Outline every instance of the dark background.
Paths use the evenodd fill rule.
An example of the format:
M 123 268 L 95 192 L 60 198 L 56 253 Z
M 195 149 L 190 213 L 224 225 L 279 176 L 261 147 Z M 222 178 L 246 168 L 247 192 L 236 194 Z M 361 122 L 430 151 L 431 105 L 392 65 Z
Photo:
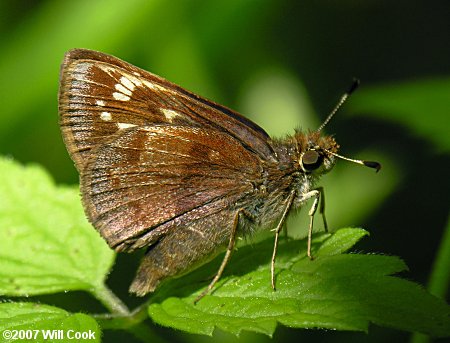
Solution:
M 379 174 L 342 161 L 331 174 L 324 177 L 330 227 L 361 226 L 370 231 L 372 235 L 357 245 L 359 250 L 401 256 L 411 269 L 404 277 L 426 285 L 448 219 L 450 185 L 449 181 L 450 77 L 450 3 L 446 1 L 312 1 L 278 0 L 244 1 L 238 0 L 206 1 L 33 1 L 17 0 L 0 2 L 0 95 L 2 105 L 0 127 L 0 153 L 23 163 L 38 163 L 48 169 L 58 184 L 76 184 L 78 176 L 62 142 L 58 126 L 57 95 L 59 66 L 66 50 L 77 47 L 88 48 L 110 53 L 162 76 L 190 90 L 242 112 L 275 136 L 291 133 L 295 127 L 316 129 L 355 77 L 361 78 L 362 86 L 326 128 L 327 133 L 333 133 L 341 146 L 341 153 L 349 157 L 379 160 L 384 165 Z M 410 334 L 371 326 L 368 334 L 297 330 L 279 327 L 273 341 L 307 340 L 321 342 L 407 342 Z M 131 305 L 138 304 L 136 300 L 126 295 L 126 284 L 134 272 L 135 258 L 120 255 L 109 283 L 120 284 L 115 291 Z M 211 341 L 211 339 L 158 328 L 162 336 L 178 342 Z M 71 309 L 90 299 L 86 295 L 75 293 L 70 304 L 56 296 L 42 297 L 49 303 Z M 305 217 L 301 215 L 288 223 L 292 235 L 304 235 Z M 134 339 L 126 333 L 107 331 L 103 337 L 106 342 Z M 238 341 L 272 341 L 267 337 L 246 333 Z M 214 341 L 228 341 L 235 338 L 217 331 Z

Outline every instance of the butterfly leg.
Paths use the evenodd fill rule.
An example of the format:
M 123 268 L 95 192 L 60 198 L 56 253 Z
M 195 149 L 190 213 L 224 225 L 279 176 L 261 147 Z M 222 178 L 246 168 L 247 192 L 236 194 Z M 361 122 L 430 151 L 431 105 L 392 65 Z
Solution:
M 224 258 L 220 266 L 218 271 L 213 279 L 205 290 L 195 299 L 194 304 L 195 304 L 206 295 L 210 292 L 222 275 L 225 268 L 231 257 L 235 244 L 240 213 L 242 212 L 242 209 L 236 212 L 236 214 L 234 218 L 231 235 L 230 234 L 230 239 L 228 245 Z
M 313 190 L 307 193 L 303 196 L 304 200 L 306 200 L 310 198 L 314 198 L 313 204 L 312 205 L 308 213 L 310 217 L 310 223 L 308 232 L 307 251 L 307 255 L 312 261 L 313 257 L 311 251 L 312 234 L 313 228 L 314 216 L 318 207 L 320 198 L 323 193 L 323 189 L 318 188 L 320 189 Z M 326 224 L 324 215 L 323 217 L 325 225 Z M 324 209 L 319 209 L 319 213 L 320 212 Z M 323 199 L 322 202 L 323 204 Z
M 291 207 L 294 199 L 295 193 L 295 191 L 292 191 L 289 196 L 286 203 L 285 208 L 275 230 L 275 237 L 273 253 L 271 261 L 271 285 L 273 290 L 276 290 L 275 285 L 275 262 L 277 251 L 279 236 L 281 230 L 282 230 L 284 222 Z
M 327 221 L 325 215 L 325 199 L 324 188 L 321 186 L 316 188 L 320 193 L 320 199 L 319 212 L 321 215 L 323 220 L 324 228 L 325 232 L 328 232 L 328 226 Z

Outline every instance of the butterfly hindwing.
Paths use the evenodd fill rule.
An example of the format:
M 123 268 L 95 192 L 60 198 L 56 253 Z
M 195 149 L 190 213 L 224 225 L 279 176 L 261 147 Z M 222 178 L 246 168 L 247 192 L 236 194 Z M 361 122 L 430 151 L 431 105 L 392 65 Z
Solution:
M 214 130 L 184 126 L 154 125 L 127 128 L 108 142 L 93 149 L 92 156 L 81 178 L 81 187 L 84 205 L 90 220 L 111 246 L 119 250 L 131 250 L 151 244 L 161 236 L 178 225 L 189 226 L 207 213 L 213 214 L 225 209 L 251 193 L 262 171 L 259 159 L 245 148 L 235 139 L 226 134 Z

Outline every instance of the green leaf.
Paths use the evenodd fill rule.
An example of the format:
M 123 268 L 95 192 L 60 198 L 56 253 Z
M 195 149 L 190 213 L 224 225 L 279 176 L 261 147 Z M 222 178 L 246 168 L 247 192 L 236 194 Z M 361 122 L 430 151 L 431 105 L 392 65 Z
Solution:
M 241 248 L 235 253 L 224 275 L 211 294 L 202 299 L 194 306 L 193 301 L 202 290 L 198 283 L 205 285 L 217 269 L 222 259 L 216 259 L 214 263 L 184 277 L 167 283 L 154 297 L 148 310 L 151 317 L 156 323 L 192 333 L 211 335 L 215 328 L 237 335 L 243 330 L 258 332 L 271 336 L 279 323 L 292 328 L 322 328 L 336 330 L 368 331 L 369 323 L 410 331 L 417 331 L 437 336 L 450 335 L 450 307 L 441 300 L 431 295 L 418 285 L 391 275 L 408 269 L 402 261 L 395 257 L 364 254 L 342 254 L 368 233 L 360 229 L 342 229 L 333 234 L 321 234 L 313 240 L 313 253 L 316 258 L 312 261 L 306 258 L 306 240 L 281 242 L 276 263 L 276 279 L 277 291 L 272 291 L 270 284 L 270 258 L 273 243 L 272 239 L 254 245 Z
M 0 158 L 0 295 L 25 296 L 72 290 L 104 290 L 104 280 L 114 260 L 114 253 L 87 221 L 81 206 L 79 192 L 76 188 L 56 187 L 47 173 L 38 166 L 23 167 L 10 160 Z
M 0 342 L 13 342 L 7 338 L 8 333 L 14 334 L 14 330 L 18 330 L 17 335 L 21 330 L 23 334 L 31 335 L 32 339 L 17 339 L 18 342 L 26 341 L 41 342 L 72 342 L 77 341 L 100 342 L 101 331 L 96 321 L 90 316 L 80 313 L 73 314 L 59 308 L 35 303 L 0 303 Z M 85 335 L 91 334 L 90 339 L 73 339 L 77 333 L 85 333 Z M 43 335 L 52 334 L 52 330 L 60 330 L 61 338 L 56 336 L 52 339 Z M 59 333 L 54 331 L 53 335 Z
M 450 89 L 450 78 L 443 78 L 441 79 L 433 79 L 412 81 L 363 89 L 352 100 L 349 104 L 353 112 L 357 113 L 366 112 L 371 115 L 405 125 L 418 134 L 433 142 L 438 149 L 446 151 L 450 150 L 450 136 L 448 132 L 449 99 Z

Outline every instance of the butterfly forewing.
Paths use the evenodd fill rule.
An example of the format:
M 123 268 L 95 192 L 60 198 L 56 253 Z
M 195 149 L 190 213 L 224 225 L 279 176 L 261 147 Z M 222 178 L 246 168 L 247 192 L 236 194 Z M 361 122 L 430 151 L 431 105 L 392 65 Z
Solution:
M 249 149 L 256 152 L 264 159 L 273 160 L 273 152 L 269 143 L 270 139 L 263 129 L 239 114 L 227 108 L 193 94 L 157 76 L 114 57 L 90 50 L 76 49 L 66 54 L 62 67 L 59 99 L 60 123 L 69 152 L 79 171 L 82 171 L 88 160 L 92 149 L 96 146 L 103 144 L 120 131 L 131 127 L 156 124 L 177 125 L 187 125 L 193 127 L 205 127 L 224 132 L 238 139 Z

